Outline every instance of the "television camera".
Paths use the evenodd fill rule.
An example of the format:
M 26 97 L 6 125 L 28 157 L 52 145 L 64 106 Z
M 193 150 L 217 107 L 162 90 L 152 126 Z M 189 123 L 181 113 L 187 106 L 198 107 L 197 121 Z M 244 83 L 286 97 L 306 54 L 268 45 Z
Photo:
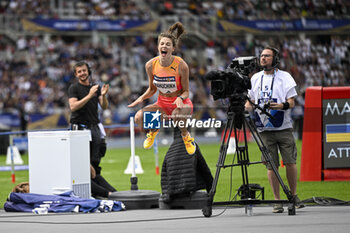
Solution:
M 251 87 L 251 83 L 249 78 L 249 74 L 255 70 L 257 66 L 257 58 L 253 56 L 247 57 L 240 57 L 233 59 L 225 71 L 211 71 L 206 75 L 206 79 L 211 81 L 211 94 L 215 100 L 220 99 L 229 99 L 229 111 L 236 113 L 235 126 L 240 129 L 243 121 L 242 117 L 244 110 L 244 106 L 247 99 L 248 91 Z

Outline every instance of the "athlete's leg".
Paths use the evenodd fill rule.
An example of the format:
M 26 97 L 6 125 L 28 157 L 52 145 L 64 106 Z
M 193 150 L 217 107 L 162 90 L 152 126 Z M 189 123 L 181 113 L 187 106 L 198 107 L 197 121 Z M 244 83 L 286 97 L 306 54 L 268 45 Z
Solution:
M 178 124 L 175 125 L 178 125 L 181 132 L 182 136 L 186 136 L 189 133 L 187 129 L 186 124 L 187 120 L 191 120 L 190 119 L 192 115 L 192 109 L 191 105 L 186 104 L 183 108 L 178 108 L 174 109 L 171 115 L 174 122 Z M 179 123 L 179 122 L 183 122 L 184 123 Z
M 135 121 L 137 125 L 143 129 L 143 113 L 148 111 L 151 112 L 155 112 L 159 111 L 161 114 L 161 122 L 165 114 L 162 108 L 156 104 L 151 104 L 138 111 L 135 116 Z M 159 129 L 149 129 L 147 135 L 146 134 L 147 137 L 144 142 L 144 148 L 147 149 L 151 148 L 153 145 L 155 138 L 159 131 Z
M 182 108 L 177 108 L 173 110 L 172 115 L 173 119 L 177 124 L 178 125 L 180 130 L 181 130 L 181 134 L 184 142 L 187 153 L 190 155 L 194 154 L 196 150 L 196 145 L 194 141 L 194 138 L 192 138 L 186 126 L 187 126 L 186 122 L 191 118 L 193 108 L 192 103 L 184 104 L 186 105 Z
M 135 123 L 140 127 L 143 129 L 143 113 L 146 112 L 155 112 L 159 110 L 159 111 L 162 115 L 161 116 L 161 121 L 165 115 L 165 113 L 162 108 L 155 103 L 146 106 L 138 111 L 135 115 Z M 156 130 L 151 130 L 154 131 L 158 131 Z

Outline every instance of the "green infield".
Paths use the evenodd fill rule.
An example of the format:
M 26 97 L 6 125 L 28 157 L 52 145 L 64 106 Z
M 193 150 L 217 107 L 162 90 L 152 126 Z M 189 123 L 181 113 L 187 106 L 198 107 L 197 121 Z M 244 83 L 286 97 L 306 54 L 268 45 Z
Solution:
M 130 148 L 124 148 L 122 149 L 108 149 L 106 155 L 102 160 L 102 174 L 118 191 L 130 190 L 130 174 L 123 174 L 126 168 L 130 157 Z M 303 200 L 313 197 L 330 197 L 346 201 L 350 201 L 350 182 L 299 182 L 297 187 L 299 198 Z M 138 188 L 144 190 L 153 190 L 161 192 L 160 179 L 160 175 L 156 175 L 154 149 L 148 150 L 141 148 L 136 148 L 135 152 L 140 158 L 144 174 L 137 174 L 138 180 Z M 221 169 L 220 175 L 214 201 L 226 201 L 230 200 L 234 197 L 242 183 L 241 168 L 239 165 L 232 168 Z M 248 172 L 249 182 L 258 184 L 265 188 L 265 199 L 269 200 L 273 199 L 272 192 L 268 183 L 265 166 L 261 164 L 253 164 L 248 167 Z M 202 153 L 214 176 L 219 155 L 219 144 L 201 144 L 200 147 Z M 8 195 L 11 191 L 14 185 L 11 181 L 11 172 L 0 172 L 0 180 L 1 184 L 0 195 L 0 207 L 1 209 Z M 248 144 L 250 162 L 260 161 L 260 152 L 256 144 L 252 142 Z M 16 184 L 21 182 L 28 181 L 28 171 L 16 171 Z M 159 162 L 161 171 L 162 162 L 169 147 L 159 147 Z M 297 141 L 298 153 L 298 173 L 300 169 L 301 141 Z M 232 154 L 226 156 L 225 164 L 231 164 L 234 159 L 236 164 L 237 160 Z M 279 168 L 282 179 L 286 182 L 285 168 Z M 6 156 L 0 156 L 0 167 L 5 165 Z M 28 164 L 28 157 L 26 154 L 21 156 L 25 164 Z M 286 200 L 286 198 L 281 188 L 281 197 Z

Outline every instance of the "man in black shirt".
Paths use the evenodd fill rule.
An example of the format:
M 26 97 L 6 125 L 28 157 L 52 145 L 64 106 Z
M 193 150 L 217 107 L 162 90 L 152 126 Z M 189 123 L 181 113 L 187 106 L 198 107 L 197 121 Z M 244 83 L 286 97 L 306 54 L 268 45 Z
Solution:
M 92 190 L 92 195 L 106 197 L 112 192 L 116 191 L 101 175 L 101 167 L 99 166 L 101 159 L 104 155 L 106 150 L 106 144 L 105 142 L 99 126 L 98 107 L 99 103 L 103 110 L 108 108 L 108 101 L 106 95 L 109 89 L 109 85 L 105 84 L 101 87 L 97 84 L 93 84 L 90 79 L 91 73 L 89 66 L 86 62 L 79 62 L 74 65 L 74 74 L 78 81 L 70 86 L 68 90 L 69 100 L 69 105 L 71 112 L 71 117 L 70 122 L 72 125 L 72 129 L 76 130 L 89 129 L 91 132 L 92 140 L 90 143 L 90 162 L 92 167 L 91 169 L 95 171 L 96 176 L 92 176 L 91 184 Z

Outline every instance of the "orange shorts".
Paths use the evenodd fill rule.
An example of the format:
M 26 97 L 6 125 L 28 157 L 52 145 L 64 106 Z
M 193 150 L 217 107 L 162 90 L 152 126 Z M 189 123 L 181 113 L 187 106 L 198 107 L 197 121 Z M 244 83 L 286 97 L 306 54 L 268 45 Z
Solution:
M 173 111 L 173 110 L 177 108 L 176 104 L 174 104 L 174 100 L 175 101 L 177 97 L 166 97 L 159 95 L 156 103 L 155 104 L 161 108 L 170 119 Z M 188 98 L 184 100 L 183 103 L 190 106 L 191 108 L 191 116 L 193 112 L 193 106 L 192 101 Z

